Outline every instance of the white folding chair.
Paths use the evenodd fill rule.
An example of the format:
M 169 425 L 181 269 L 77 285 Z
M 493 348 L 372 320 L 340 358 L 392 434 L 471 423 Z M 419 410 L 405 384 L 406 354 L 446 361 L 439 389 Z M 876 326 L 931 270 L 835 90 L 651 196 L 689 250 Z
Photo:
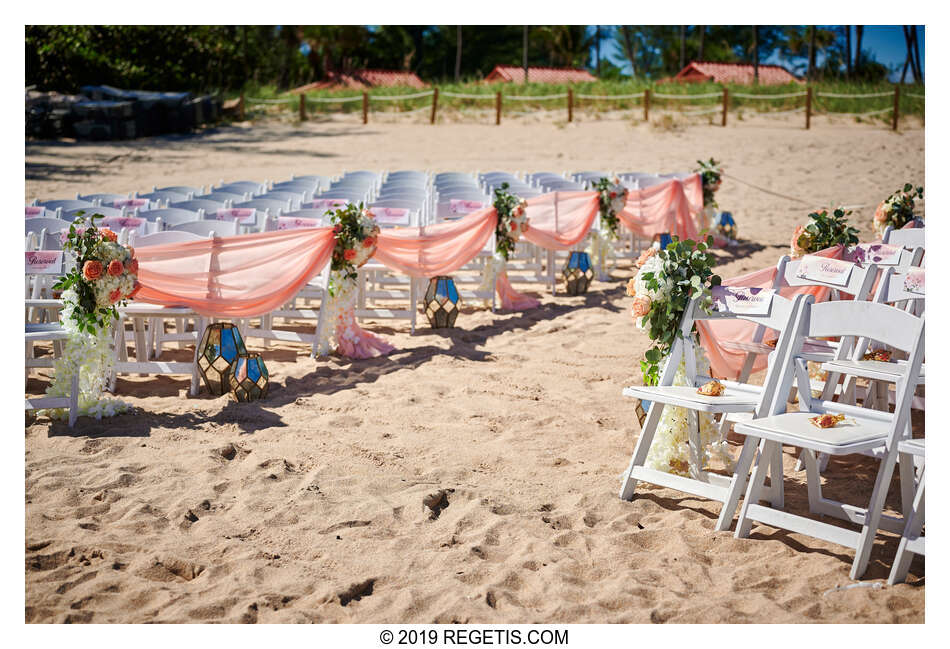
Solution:
M 255 337 L 267 341 L 274 340 L 306 343 L 311 345 L 311 358 L 316 358 L 318 354 L 318 344 L 325 328 L 325 311 L 324 307 L 328 285 L 330 264 L 328 263 L 318 275 L 301 289 L 288 304 L 261 317 L 261 323 L 259 327 L 248 326 L 244 334 L 246 338 Z M 283 329 L 275 329 L 273 320 L 276 316 L 286 320 L 316 320 L 315 330 L 313 334 L 305 334 Z M 316 299 L 320 300 L 320 305 L 316 310 L 311 302 Z M 297 300 L 304 300 L 304 304 L 298 305 Z
M 900 245 L 906 248 L 926 248 L 925 239 L 926 228 L 909 228 L 895 229 L 889 225 L 885 230 L 883 238 L 883 243 L 895 245 Z
M 906 435 L 914 382 L 922 361 L 924 340 L 924 320 L 891 306 L 866 301 L 834 301 L 815 304 L 813 296 L 807 296 L 802 306 L 783 368 L 783 376 L 774 400 L 774 414 L 737 424 L 735 430 L 759 448 L 735 532 L 736 538 L 747 538 L 755 521 L 846 546 L 856 550 L 850 578 L 857 579 L 864 575 L 878 527 L 900 533 L 904 526 L 903 520 L 883 515 L 882 509 L 897 457 L 899 443 Z M 807 339 L 828 336 L 869 337 L 906 352 L 909 357 L 902 370 L 894 414 L 811 398 L 802 349 Z M 770 495 L 772 507 L 758 504 L 765 495 L 765 464 L 781 453 L 783 443 L 801 448 L 805 459 L 810 508 L 813 513 L 834 516 L 861 526 L 860 532 L 785 511 Z M 816 453 L 845 455 L 869 451 L 882 446 L 884 450 L 869 503 L 861 507 L 826 499 L 821 494 L 822 484 L 818 473 Z M 784 412 L 784 397 L 797 374 L 799 387 L 799 412 Z M 832 428 L 817 428 L 809 419 L 821 414 L 843 414 L 848 420 Z M 783 489 L 783 481 L 773 474 L 770 493 Z M 745 457 L 736 471 L 748 471 L 752 457 Z

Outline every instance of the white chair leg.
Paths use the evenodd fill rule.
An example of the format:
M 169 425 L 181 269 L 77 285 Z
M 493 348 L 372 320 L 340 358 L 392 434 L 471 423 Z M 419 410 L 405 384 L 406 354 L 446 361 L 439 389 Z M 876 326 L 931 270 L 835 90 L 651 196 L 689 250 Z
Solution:
M 663 404 L 655 402 L 652 403 L 644 423 L 628 468 L 623 477 L 619 497 L 623 500 L 629 501 L 633 499 L 637 480 L 630 475 L 635 467 L 644 465 L 664 408 Z
M 909 569 L 914 553 L 907 549 L 910 540 L 918 538 L 925 520 L 925 482 L 924 469 L 921 468 L 920 481 L 916 491 L 910 516 L 908 517 L 887 582 L 890 585 L 903 582 Z
M 905 519 L 909 519 L 913 508 L 913 503 L 915 498 L 916 480 L 913 454 L 901 453 L 898 455 L 899 461 L 899 471 L 901 494 L 901 504 L 902 514 Z
M 745 489 L 752 463 L 755 456 L 756 444 L 754 440 L 746 437 L 732 476 L 726 499 L 722 507 L 715 529 L 719 531 L 728 531 L 733 519 L 739 499 Z
M 870 500 L 865 516 L 865 520 L 857 546 L 855 557 L 850 574 L 851 579 L 857 580 L 863 575 L 867 567 L 880 520 L 883 506 L 889 484 L 893 473 L 895 458 L 892 451 L 882 459 Z
M 753 520 L 748 517 L 748 505 L 757 503 L 763 495 L 765 479 L 771 459 L 767 455 L 768 440 L 759 440 L 753 437 L 748 437 L 758 443 L 758 450 L 746 494 L 740 512 L 734 535 L 736 539 L 747 538 L 751 530 Z
M 815 452 L 810 449 L 803 449 L 801 457 L 804 461 L 806 472 L 806 476 L 810 511 L 814 513 L 819 511 L 822 497 L 820 471 L 818 462 Z
M 779 509 L 784 509 L 784 474 L 782 446 L 779 442 L 771 442 L 770 445 L 770 494 L 769 499 L 772 507 Z

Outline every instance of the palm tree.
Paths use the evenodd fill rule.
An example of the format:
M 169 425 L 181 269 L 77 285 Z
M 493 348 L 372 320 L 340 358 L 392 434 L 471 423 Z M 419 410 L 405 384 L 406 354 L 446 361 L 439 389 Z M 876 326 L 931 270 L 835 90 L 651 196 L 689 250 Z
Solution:
M 459 84 L 460 78 L 461 59 L 462 49 L 462 36 L 461 25 L 457 25 L 457 38 L 456 57 L 454 74 L 455 82 Z
M 758 44 L 759 26 L 755 25 L 753 28 L 753 40 L 752 47 L 754 71 L 754 84 L 758 86 L 759 80 L 759 59 Z
M 524 84 L 528 83 L 529 70 L 528 67 L 528 31 L 529 27 L 525 24 L 523 32 L 523 58 L 524 80 Z

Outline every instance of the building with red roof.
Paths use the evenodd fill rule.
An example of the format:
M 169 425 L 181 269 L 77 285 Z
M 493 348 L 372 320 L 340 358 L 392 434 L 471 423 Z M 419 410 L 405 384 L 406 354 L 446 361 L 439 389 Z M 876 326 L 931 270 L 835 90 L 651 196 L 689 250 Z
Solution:
M 727 84 L 737 84 L 752 85 L 754 81 L 754 64 L 741 63 L 699 62 L 695 61 L 690 63 L 679 72 L 672 80 L 682 82 L 711 82 Z M 802 82 L 782 66 L 760 64 L 758 72 L 760 85 L 777 85 Z
M 528 66 L 528 81 L 532 83 L 567 83 L 594 82 L 599 79 L 585 69 L 573 68 L 534 67 Z M 497 65 L 485 78 L 485 82 L 505 82 L 524 83 L 524 68 L 520 66 L 506 65 Z
M 415 88 L 425 88 L 426 85 L 415 73 L 395 70 L 360 69 L 342 73 L 329 73 L 328 79 L 298 87 L 290 92 L 300 93 L 312 90 L 343 88 L 363 89 L 396 86 L 407 86 Z

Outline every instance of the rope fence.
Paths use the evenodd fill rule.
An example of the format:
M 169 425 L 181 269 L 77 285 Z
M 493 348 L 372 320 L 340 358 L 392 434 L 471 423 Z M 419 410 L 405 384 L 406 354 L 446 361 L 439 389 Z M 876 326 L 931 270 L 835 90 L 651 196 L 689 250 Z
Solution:
M 520 102 L 549 102 L 566 100 L 567 122 L 574 122 L 574 108 L 577 100 L 608 102 L 638 101 L 643 111 L 643 121 L 648 121 L 652 99 L 679 102 L 701 101 L 695 108 L 683 107 L 672 112 L 687 116 L 709 115 L 722 112 L 722 127 L 726 125 L 729 110 L 748 111 L 756 115 L 778 116 L 805 113 L 805 128 L 809 130 L 812 115 L 820 115 L 862 118 L 891 114 L 891 127 L 897 130 L 900 113 L 901 93 L 906 99 L 925 100 L 924 94 L 902 92 L 900 85 L 889 91 L 856 93 L 823 92 L 809 86 L 800 91 L 777 93 L 732 92 L 725 86 L 721 91 L 692 94 L 655 92 L 648 88 L 640 92 L 624 94 L 591 94 L 575 93 L 571 87 L 566 92 L 544 95 L 506 95 L 498 91 L 491 93 L 470 93 L 441 90 L 437 87 L 427 90 L 402 95 L 374 94 L 365 91 L 358 95 L 335 97 L 315 97 L 300 93 L 299 98 L 260 98 L 240 96 L 238 110 L 240 117 L 244 120 L 246 104 L 258 106 L 297 104 L 301 121 L 308 119 L 308 105 L 313 107 L 336 104 L 345 112 L 349 112 L 345 104 L 362 102 L 362 122 L 368 123 L 371 101 L 397 102 L 431 98 L 431 104 L 402 109 L 396 104 L 384 114 L 413 114 L 429 111 L 431 125 L 437 122 L 440 98 L 494 102 L 494 111 L 486 107 L 475 112 L 481 113 L 494 112 L 496 125 L 501 123 L 505 101 Z M 892 106 L 861 112 L 831 110 L 830 104 L 820 100 L 860 100 L 890 98 L 894 101 Z M 792 107 L 781 110 L 755 110 L 742 105 L 744 101 L 780 101 L 795 100 Z M 532 112 L 528 110 L 508 111 L 509 116 L 521 116 Z M 701 100 L 718 100 L 719 106 Z M 557 110 L 558 106 L 549 106 L 543 110 Z M 455 107 L 467 114 L 463 105 Z M 803 98 L 804 105 L 793 106 Z M 736 105 L 735 100 L 744 100 Z

